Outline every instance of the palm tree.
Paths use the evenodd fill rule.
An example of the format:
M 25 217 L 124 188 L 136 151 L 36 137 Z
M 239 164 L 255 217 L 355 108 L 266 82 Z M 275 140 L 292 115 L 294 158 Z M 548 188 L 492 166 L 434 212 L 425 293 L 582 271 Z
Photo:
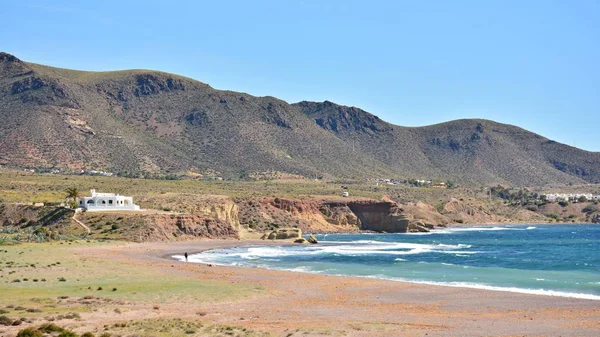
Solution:
M 71 202 L 72 200 L 72 203 L 75 203 L 75 200 L 81 196 L 81 194 L 79 190 L 75 187 L 70 187 L 65 190 L 66 196 L 66 203 L 68 206 Z

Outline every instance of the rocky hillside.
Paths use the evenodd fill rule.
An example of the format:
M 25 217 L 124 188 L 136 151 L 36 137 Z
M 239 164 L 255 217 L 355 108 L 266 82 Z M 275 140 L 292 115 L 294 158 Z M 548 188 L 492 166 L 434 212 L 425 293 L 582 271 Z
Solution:
M 526 186 L 591 182 L 600 182 L 600 155 L 563 145 L 516 127 L 483 120 L 462 120 L 418 128 L 409 128 L 392 125 L 365 111 L 328 102 L 304 102 L 290 104 L 272 97 L 256 97 L 242 93 L 216 90 L 207 85 L 185 77 L 153 71 L 139 70 L 108 72 L 89 72 L 60 69 L 24 62 L 9 54 L 0 53 L 0 138 L 0 164 L 18 167 L 36 167 L 104 170 L 122 174 L 157 173 L 165 174 L 184 171 L 217 172 L 225 177 L 240 178 L 259 172 L 273 171 L 309 177 L 370 178 L 378 177 L 451 179 L 464 183 L 499 183 Z

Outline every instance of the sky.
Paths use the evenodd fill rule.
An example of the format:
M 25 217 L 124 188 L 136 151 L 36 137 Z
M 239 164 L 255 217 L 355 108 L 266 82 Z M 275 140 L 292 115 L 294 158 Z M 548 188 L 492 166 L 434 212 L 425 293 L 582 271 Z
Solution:
M 127 69 L 153 69 L 179 74 L 210 84 L 214 88 L 245 92 L 259 96 L 274 96 L 289 102 L 330 100 L 339 104 L 359 107 L 397 125 L 420 126 L 464 118 L 483 118 L 516 125 L 557 141 L 592 151 L 600 151 L 600 0 L 556 1 L 552 0 L 420 1 L 286 0 L 222 1 L 118 1 L 0 0 L 0 50 L 10 53 L 25 61 L 72 69 L 101 71 Z

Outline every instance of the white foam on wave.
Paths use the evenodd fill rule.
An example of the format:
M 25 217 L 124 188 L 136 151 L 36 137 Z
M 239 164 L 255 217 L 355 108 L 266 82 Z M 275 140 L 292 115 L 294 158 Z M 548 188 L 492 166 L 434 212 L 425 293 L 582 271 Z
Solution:
M 278 257 L 298 255 L 297 251 L 291 249 L 287 249 L 283 247 L 248 247 L 246 252 L 244 252 L 229 254 L 234 256 L 237 255 L 241 258 L 250 260 L 262 258 L 267 257 Z M 305 255 L 314 254 L 315 252 L 307 250 L 301 252 Z
M 324 271 L 316 271 L 306 266 L 300 266 L 293 268 L 279 268 L 266 265 L 248 265 L 241 262 L 233 262 L 225 263 L 218 260 L 217 256 L 212 257 L 202 253 L 188 256 L 188 261 L 193 263 L 210 264 L 225 266 L 247 267 L 268 269 L 283 270 L 306 273 L 321 274 L 328 274 L 340 276 L 361 277 L 382 279 L 420 284 L 477 289 L 493 291 L 500 291 L 536 295 L 562 297 L 592 300 L 600 300 L 600 295 L 581 293 L 574 293 L 561 291 L 542 289 L 532 289 L 512 287 L 503 287 L 467 282 L 439 282 L 431 281 L 409 280 L 400 278 L 388 277 L 384 275 L 374 275 L 364 276 L 341 274 Z M 180 261 L 186 261 L 183 255 L 174 255 L 171 257 Z M 401 258 L 396 258 L 395 261 L 407 261 Z M 600 284 L 600 282 L 587 282 L 590 284 Z M 419 264 L 428 264 L 424 261 L 420 261 Z M 536 278 L 537 282 L 545 279 Z M 444 265 L 453 265 L 448 263 L 441 263 Z M 462 268 L 468 268 L 468 266 L 462 266 Z M 225 254 L 216 254 L 222 256 Z
M 342 246 L 337 246 L 325 247 L 321 249 L 321 253 L 328 253 L 333 254 L 354 256 L 363 255 L 408 255 L 419 254 L 428 252 L 432 251 L 432 247 L 426 247 L 429 245 L 424 245 L 421 247 L 415 247 L 411 249 L 407 250 L 390 250 L 393 249 L 402 249 L 407 247 L 399 247 L 382 249 L 374 249 L 374 247 L 364 247 Z
M 471 247 L 470 245 L 460 244 L 456 245 L 438 244 L 429 244 L 411 243 L 399 242 L 395 243 L 387 242 L 378 242 L 374 244 L 371 242 L 367 244 L 358 245 L 354 244 L 332 245 L 326 245 L 316 248 L 319 252 L 333 254 L 354 256 L 361 255 L 411 255 L 432 252 L 444 252 L 449 251 L 454 252 Z
M 562 297 L 593 300 L 600 300 L 600 296 L 591 294 L 581 293 L 573 293 L 560 291 L 541 289 L 532 289 L 512 287 L 506 287 L 492 286 L 474 283 L 464 282 L 441 282 L 419 281 L 409 281 L 402 279 L 397 279 L 395 280 L 406 282 L 421 284 L 466 288 L 510 292 L 526 294 Z
M 202 255 L 202 261 L 219 261 L 225 259 L 233 259 L 238 258 L 244 260 L 253 260 L 268 259 L 272 260 L 280 257 L 295 256 L 305 256 L 325 254 L 330 254 L 346 256 L 387 255 L 394 255 L 398 256 L 428 253 L 461 254 L 475 254 L 479 252 L 475 251 L 467 251 L 472 245 L 464 244 L 451 245 L 449 244 L 431 244 L 400 242 L 387 242 L 368 240 L 361 240 L 352 242 L 330 242 L 316 246 L 305 246 L 301 247 L 293 246 L 257 246 L 231 250 L 218 250 L 208 251 L 197 255 Z M 176 256 L 175 258 L 182 260 L 183 256 Z

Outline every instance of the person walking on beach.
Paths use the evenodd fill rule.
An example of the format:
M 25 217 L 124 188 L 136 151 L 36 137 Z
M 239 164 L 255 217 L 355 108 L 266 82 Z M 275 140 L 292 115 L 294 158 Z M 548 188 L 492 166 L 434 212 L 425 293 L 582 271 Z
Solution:
M 184 256 L 187 263 L 188 260 L 188 253 L 186 252 L 185 251 Z

